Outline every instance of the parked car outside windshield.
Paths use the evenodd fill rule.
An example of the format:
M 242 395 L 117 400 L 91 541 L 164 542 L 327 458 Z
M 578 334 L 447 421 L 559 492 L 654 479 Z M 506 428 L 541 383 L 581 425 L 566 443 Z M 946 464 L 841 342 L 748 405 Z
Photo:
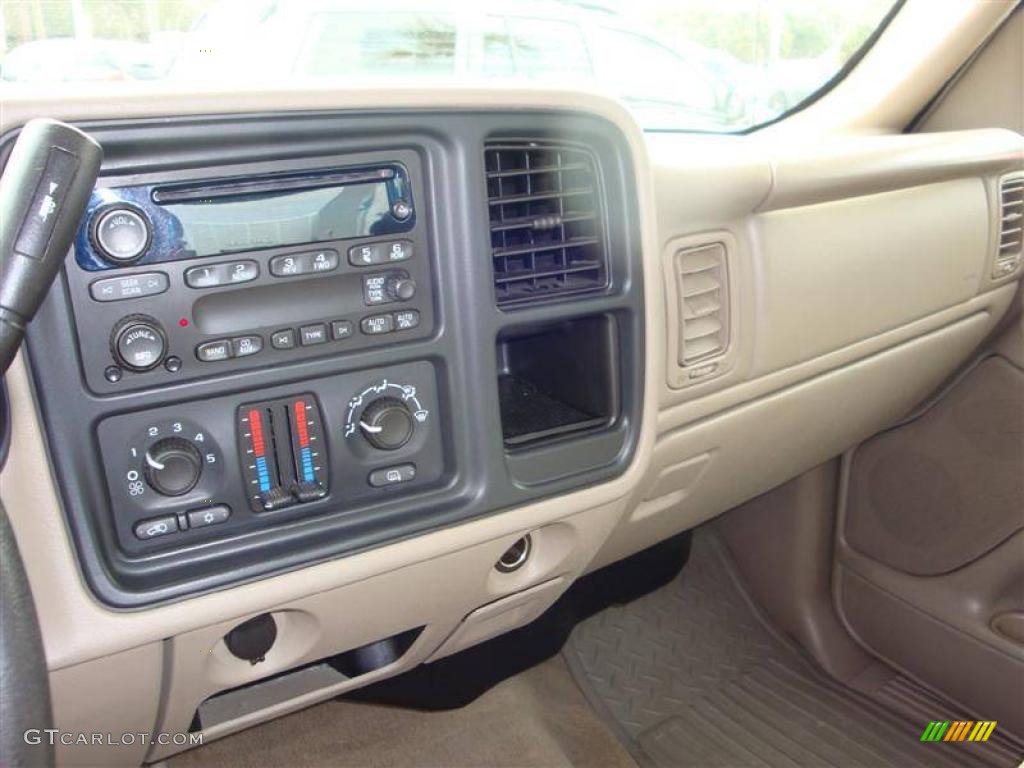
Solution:
M 648 130 L 742 131 L 780 116 L 826 85 L 859 49 L 891 8 L 892 0 L 534 0 L 503 2 L 456 0 L 385 0 L 371 4 L 340 0 L 166 0 L 157 4 L 134 0 L 96 0 L 88 4 L 54 1 L 40 5 L 41 26 L 3 5 L 6 54 L 0 60 L 4 81 L 23 82 L 162 79 L 180 83 L 288 87 L 304 82 L 331 82 L 340 86 L 378 82 L 438 80 L 477 84 L 510 83 L 525 87 L 548 86 L 596 90 L 619 98 Z

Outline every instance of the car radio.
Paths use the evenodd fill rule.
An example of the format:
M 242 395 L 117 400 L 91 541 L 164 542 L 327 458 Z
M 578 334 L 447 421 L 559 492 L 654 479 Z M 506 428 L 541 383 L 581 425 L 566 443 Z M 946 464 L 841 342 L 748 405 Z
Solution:
M 429 336 L 434 328 L 429 242 L 418 220 L 413 180 L 420 169 L 416 154 L 397 151 L 384 162 L 298 171 L 142 183 L 96 188 L 75 241 L 74 262 L 67 271 L 87 382 L 94 392 L 105 393 L 170 384 L 219 373 L 359 350 Z

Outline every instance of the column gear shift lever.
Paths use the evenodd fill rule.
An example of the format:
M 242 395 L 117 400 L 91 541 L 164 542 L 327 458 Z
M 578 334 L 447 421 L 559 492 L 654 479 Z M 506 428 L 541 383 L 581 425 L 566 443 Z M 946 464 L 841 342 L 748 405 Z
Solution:
M 95 140 L 72 126 L 51 119 L 37 119 L 29 122 L 22 129 L 0 178 L 0 376 L 8 368 L 20 345 L 26 328 L 44 299 L 70 247 L 96 180 L 102 158 L 102 149 Z

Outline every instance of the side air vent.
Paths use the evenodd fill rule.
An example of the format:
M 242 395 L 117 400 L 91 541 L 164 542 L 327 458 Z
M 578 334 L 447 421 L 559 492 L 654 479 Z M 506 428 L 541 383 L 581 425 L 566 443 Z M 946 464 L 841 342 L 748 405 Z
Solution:
M 1013 174 L 1002 179 L 1000 186 L 1000 236 L 993 273 L 993 277 L 1000 277 L 1014 272 L 1020 264 L 1024 247 L 1024 174 Z
M 680 305 L 679 361 L 684 367 L 719 356 L 727 350 L 729 339 L 729 307 L 725 249 L 721 243 L 680 251 L 676 256 L 676 268 Z
M 490 214 L 491 247 L 497 305 L 504 307 L 521 306 L 541 301 L 603 290 L 608 286 L 607 252 L 600 181 L 594 156 L 585 148 L 534 142 L 488 144 L 485 148 L 485 163 Z

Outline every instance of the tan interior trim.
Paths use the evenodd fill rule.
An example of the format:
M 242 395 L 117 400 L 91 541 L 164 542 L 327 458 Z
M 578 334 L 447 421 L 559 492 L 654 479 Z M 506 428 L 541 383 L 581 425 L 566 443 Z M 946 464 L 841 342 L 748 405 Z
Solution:
M 1021 166 L 1024 143 L 1018 133 L 1001 129 L 979 129 L 944 133 L 822 137 L 810 148 L 796 139 L 788 142 L 764 137 L 762 146 L 772 161 L 773 188 L 757 210 L 764 212 L 892 191 L 972 176 L 987 176 L 1006 172 Z
M 43 94 L 5 105 L 2 125 L 11 128 L 40 113 L 77 120 L 181 114 L 344 109 L 579 109 L 609 121 L 623 133 L 633 157 L 641 220 L 647 341 L 644 408 L 637 452 L 627 472 L 616 480 L 373 550 L 167 605 L 136 611 L 114 611 L 97 603 L 81 579 L 53 478 L 24 358 L 19 358 L 7 377 L 13 411 L 12 454 L 0 477 L 0 492 L 26 561 L 51 670 L 85 676 L 79 665 L 128 652 L 146 674 L 137 696 L 161 696 L 161 726 L 185 728 L 196 704 L 210 692 L 249 680 L 236 668 L 224 676 L 195 660 L 235 622 L 263 611 L 307 610 L 314 618 L 348 608 L 360 613 L 357 627 L 325 622 L 314 643 L 277 660 L 280 669 L 354 646 L 374 633 L 401 631 L 406 607 L 431 625 L 406 659 L 378 676 L 394 673 L 430 657 L 471 610 L 558 577 L 572 578 L 701 522 L 835 455 L 899 418 L 963 361 L 997 323 L 1014 297 L 1017 276 L 995 285 L 970 276 L 989 259 L 991 180 L 996 170 L 1020 161 L 1024 138 L 1001 131 L 910 137 L 847 137 L 815 143 L 802 156 L 779 131 L 757 138 L 673 136 L 645 137 L 622 106 L 596 95 L 555 90 L 463 89 L 448 85 L 435 89 L 374 89 L 176 94 L 168 90 L 145 94 L 72 96 L 59 104 Z M 856 210 L 877 210 L 882 196 L 919 213 L 925 225 L 949 214 L 942 200 L 956 201 L 975 215 L 944 230 L 956 248 L 936 244 L 936 264 L 955 269 L 962 286 L 939 274 L 902 312 L 899 304 L 857 324 L 850 319 L 859 307 L 843 302 L 835 317 L 808 319 L 830 325 L 804 356 L 791 354 L 801 340 L 766 354 L 757 346 L 775 332 L 764 286 L 785 272 L 770 274 L 795 246 L 764 220 L 806 215 L 808 227 L 829 227 L 827 212 L 849 214 L 847 235 L 834 269 L 853 278 L 865 258 L 856 245 Z M 668 387 L 665 255 L 668 244 L 711 236 L 730 239 L 738 284 L 738 352 L 733 370 L 710 384 L 674 391 Z M 494 580 L 489 563 L 518 536 L 539 529 L 572 531 L 567 550 L 554 568 L 524 572 L 522 580 Z M 222 733 L 332 694 L 333 688 L 222 727 Z M 56 683 L 64 713 L 88 708 L 88 694 Z M 380 598 L 398 585 L 411 585 L 412 605 Z M 998 14 L 991 9 L 967 14 L 976 33 Z M 932 279 L 919 260 L 908 258 L 902 272 Z M 160 675 L 150 675 L 153 648 L 161 648 Z M 842 178 L 840 160 L 854 176 Z
M 908 0 L 877 41 L 843 83 L 803 111 L 780 123 L 766 129 L 766 133 L 787 133 L 812 134 L 817 138 L 830 132 L 901 132 L 943 85 L 1014 9 L 1017 0 Z
M 172 604 L 139 611 L 116 611 L 97 603 L 83 581 L 61 509 L 23 355 L 7 374 L 12 414 L 11 454 L 0 476 L 0 492 L 25 559 L 28 578 L 35 598 L 49 667 L 54 670 L 206 626 L 222 619 L 256 612 L 465 549 L 477 544 L 512 536 L 624 499 L 637 485 L 647 469 L 654 439 L 657 399 L 645 398 L 639 442 L 631 465 L 622 476 L 602 484 L 380 548 Z M 157 94 L 137 102 L 136 113 L 159 114 L 170 111 L 200 110 L 325 108 L 343 103 L 350 108 L 408 107 L 438 109 L 561 109 L 567 103 L 613 123 L 624 136 L 633 157 L 644 262 L 645 321 L 650 345 L 646 358 L 645 391 L 656 392 L 663 381 L 664 315 L 654 221 L 647 213 L 655 209 L 643 135 L 627 111 L 616 102 L 591 95 L 539 90 L 449 90 L 442 92 L 413 89 L 384 93 L 372 89 L 349 93 L 331 91 L 252 94 L 247 100 L 238 95 L 198 96 L 190 103 L 169 102 Z M 100 116 L 102 101 L 71 100 L 59 110 L 61 117 Z M 47 104 L 20 102 L 4 112 L 7 126 L 26 120 Z M 380 612 L 391 614 L 386 600 L 376 606 Z M 589 542 L 591 557 L 601 542 Z

